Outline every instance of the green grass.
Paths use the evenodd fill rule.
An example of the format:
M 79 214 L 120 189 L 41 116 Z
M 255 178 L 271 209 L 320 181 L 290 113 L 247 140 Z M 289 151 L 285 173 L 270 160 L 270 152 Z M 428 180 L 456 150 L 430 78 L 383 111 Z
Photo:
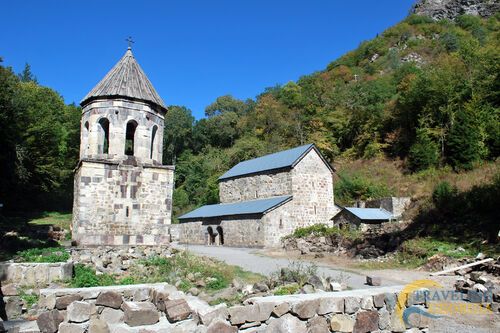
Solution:
M 19 296 L 25 303 L 28 309 L 32 307 L 33 305 L 37 304 L 39 299 L 39 295 L 32 293 L 28 293 L 23 289 L 21 289 L 19 295 Z
M 80 264 L 76 264 L 74 268 L 74 276 L 70 282 L 70 286 L 78 288 L 86 287 L 107 286 L 121 284 L 129 284 L 127 283 L 119 283 L 116 278 L 112 275 L 106 274 L 97 275 L 94 268 Z M 127 280 L 124 282 L 131 282 L 131 280 Z M 123 278 L 120 282 L 124 280 Z
M 274 292 L 274 295 L 288 295 L 295 294 L 300 288 L 298 284 L 296 283 L 292 283 L 294 284 L 290 284 L 278 287 Z
M 61 229 L 70 230 L 70 228 L 72 217 L 72 213 L 52 212 L 42 212 L 40 217 L 33 218 L 28 221 L 29 224 L 38 225 L 51 225 L 60 227 Z
M 18 252 L 16 261 L 23 262 L 48 263 L 65 262 L 70 258 L 70 254 L 63 248 L 59 247 L 53 247 L 49 248 L 35 248 L 22 251 Z

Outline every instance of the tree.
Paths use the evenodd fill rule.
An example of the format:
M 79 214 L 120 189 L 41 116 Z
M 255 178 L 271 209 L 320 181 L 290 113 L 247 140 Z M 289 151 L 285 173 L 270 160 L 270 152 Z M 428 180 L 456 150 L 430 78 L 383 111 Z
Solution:
M 205 114 L 207 117 L 211 117 L 223 114 L 228 112 L 232 112 L 238 115 L 242 115 L 246 111 L 247 107 L 246 103 L 238 99 L 236 99 L 230 95 L 225 95 L 217 98 L 215 102 L 206 107 Z
M 194 120 L 190 110 L 182 106 L 170 106 L 165 117 L 164 128 L 164 136 L 163 157 L 164 163 L 175 165 L 177 158 L 181 152 L 190 147 L 192 143 L 192 135 Z
M 456 113 L 455 119 L 447 140 L 448 156 L 450 163 L 455 169 L 462 169 L 469 170 L 473 168 L 473 164 L 481 159 L 484 154 L 484 146 L 482 139 L 480 123 L 476 113 L 471 108 L 467 107 L 460 110 Z
M 410 170 L 414 171 L 418 171 L 428 169 L 428 168 L 437 166 L 439 159 L 439 145 L 431 138 L 429 129 L 425 127 L 421 127 L 417 129 L 416 141 L 410 149 L 408 162 Z
M 32 73 L 30 64 L 26 63 L 24 68 L 23 70 L 18 76 L 21 82 L 31 82 L 38 83 L 36 76 Z

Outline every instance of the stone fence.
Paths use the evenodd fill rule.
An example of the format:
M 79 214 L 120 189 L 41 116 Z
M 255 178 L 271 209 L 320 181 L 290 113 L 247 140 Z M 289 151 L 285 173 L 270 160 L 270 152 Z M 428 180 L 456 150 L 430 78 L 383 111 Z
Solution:
M 40 303 L 47 311 L 40 315 L 37 322 L 41 331 L 50 333 L 103 332 L 121 332 L 130 333 L 149 332 L 203 333 L 228 332 L 293 332 L 297 333 L 318 332 L 404 332 L 410 327 L 405 327 L 400 314 L 396 312 L 397 297 L 403 287 L 384 287 L 350 291 L 249 298 L 241 305 L 228 307 L 224 304 L 211 306 L 195 297 L 186 295 L 167 284 L 154 284 L 70 289 L 43 289 L 40 293 L 42 298 Z M 408 319 L 413 332 L 427 332 L 428 319 L 418 314 L 414 314 Z M 407 301 L 407 306 L 416 304 Z
M 73 264 L 72 260 L 67 262 L 47 263 L 24 263 L 4 262 L 0 263 L 0 276 L 2 281 L 14 282 L 19 286 L 36 286 L 47 285 L 53 282 L 72 278 L 73 270 Z

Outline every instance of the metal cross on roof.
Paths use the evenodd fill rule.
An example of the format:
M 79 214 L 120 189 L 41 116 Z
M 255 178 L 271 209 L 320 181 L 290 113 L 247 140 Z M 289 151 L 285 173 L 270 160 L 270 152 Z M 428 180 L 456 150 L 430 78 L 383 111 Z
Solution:
M 130 35 L 129 37 L 125 39 L 128 43 L 128 49 L 131 49 L 133 43 L 135 43 Z

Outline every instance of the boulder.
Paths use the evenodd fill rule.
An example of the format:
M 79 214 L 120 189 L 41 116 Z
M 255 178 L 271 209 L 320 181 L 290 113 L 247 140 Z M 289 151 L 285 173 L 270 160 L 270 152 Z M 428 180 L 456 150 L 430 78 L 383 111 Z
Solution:
M 266 284 L 262 283 L 255 283 L 253 286 L 253 290 L 257 291 L 258 292 L 267 292 L 269 291 L 269 287 Z
M 101 292 L 97 298 L 96 303 L 96 305 L 99 305 L 108 307 L 116 309 L 120 308 L 123 302 L 123 297 L 118 293 L 111 291 L 104 291 L 106 292 Z
M 91 311 L 91 306 L 89 303 L 81 301 L 75 301 L 70 304 L 67 309 L 67 317 L 69 322 L 80 323 L 87 321 L 90 319 Z
M 4 298 L 5 306 L 5 310 L 7 317 L 7 318 L 12 319 L 10 320 L 19 318 L 22 314 L 23 302 L 21 298 L 17 296 L 10 296 Z
M 289 312 L 290 308 L 290 306 L 288 303 L 284 302 L 282 302 L 274 307 L 273 312 L 272 312 L 275 316 L 280 317 Z
M 307 331 L 306 325 L 305 323 L 289 313 L 288 313 L 279 318 L 272 318 L 269 322 L 266 332 L 279 333 L 288 333 L 292 332 L 297 333 L 306 333 Z
M 378 311 L 379 319 L 378 324 L 379 322 L 379 329 L 383 330 L 388 328 L 390 324 L 390 314 L 385 307 L 383 307 L 379 310 Z
M 159 313 L 157 309 L 153 303 L 147 302 L 123 302 L 122 307 L 124 314 L 124 322 L 130 326 L 152 325 L 159 321 Z
M 14 296 L 18 295 L 18 290 L 15 284 L 11 283 L 9 283 L 1 286 L 1 292 L 3 295 L 4 296 Z
M 366 283 L 371 286 L 380 286 L 381 284 L 381 278 L 376 276 L 367 276 L 366 279 Z
M 101 319 L 94 318 L 90 321 L 88 329 L 88 333 L 109 333 L 110 331 L 108 325 L 105 321 Z
M 72 302 L 76 301 L 80 301 L 83 299 L 81 295 L 77 294 L 72 294 L 74 295 L 68 295 L 62 296 L 57 298 L 55 302 L 55 308 L 59 310 L 65 310 Z
M 80 324 L 74 323 L 66 323 L 64 322 L 59 325 L 59 329 L 58 333 L 85 333 L 88 327 L 87 323 Z
M 187 319 L 190 316 L 192 312 L 186 300 L 182 299 L 175 300 L 170 300 L 165 302 L 165 311 L 167 318 L 170 322 L 175 322 Z
M 308 319 L 314 317 L 317 313 L 319 307 L 320 301 L 319 299 L 316 299 L 312 300 L 307 300 L 299 302 L 292 307 L 292 313 L 296 314 L 299 318 L 304 319 Z
M 38 316 L 37 320 L 37 324 L 41 333 L 54 333 L 58 331 L 59 325 L 64 321 L 64 317 L 60 311 L 56 310 L 52 310 L 43 313 Z
M 344 290 L 343 289 L 343 287 L 341 283 L 337 282 L 330 282 L 330 290 L 335 292 L 340 291 Z
M 102 311 L 100 315 L 100 319 L 104 320 L 106 323 L 110 324 L 114 324 L 119 323 L 124 321 L 124 312 L 119 309 L 114 309 L 105 307 Z
M 385 302 L 385 295 L 383 294 L 378 294 L 373 296 L 373 303 L 376 308 L 382 308 L 384 306 Z
M 207 330 L 206 333 L 235 333 L 238 331 L 237 327 L 231 326 L 227 321 L 219 320 L 221 319 L 216 319 L 209 325 Z
M 355 324 L 353 329 L 353 333 L 365 333 L 375 331 L 379 329 L 379 316 L 377 311 L 365 311 L 357 313 L 356 318 Z
M 140 288 L 135 291 L 133 297 L 133 301 L 138 302 L 142 301 L 146 301 L 149 299 L 150 289 L 151 288 Z M 121 304 L 120 305 L 121 307 Z
M 361 301 L 359 297 L 345 297 L 344 301 L 345 307 L 345 312 L 348 314 L 352 314 L 356 312 L 360 309 Z
M 323 282 L 320 277 L 316 275 L 311 275 L 313 276 L 310 276 L 307 282 L 311 285 L 316 289 L 320 289 L 324 290 L 324 287 Z
M 228 318 L 229 314 L 226 304 L 220 304 L 213 307 L 208 308 L 198 311 L 197 315 L 200 321 L 203 325 L 209 326 L 213 320 L 218 319 L 220 319 L 224 321 Z
M 158 311 L 162 311 L 163 312 L 165 311 L 165 307 L 164 302 L 168 300 L 168 295 L 167 293 L 155 290 L 153 290 L 151 294 L 151 299 L 154 305 L 157 307 Z
M 305 284 L 301 289 L 301 293 L 306 294 L 311 294 L 316 292 L 315 288 L 313 288 L 315 287 L 309 284 Z
M 361 307 L 361 309 L 368 310 L 373 310 L 374 308 L 373 297 L 371 296 L 365 296 L 367 297 L 362 297 L 360 305 Z
M 321 298 L 320 301 L 317 313 L 320 315 L 324 315 L 330 313 L 340 313 L 344 311 L 344 299 L 342 298 L 335 298 L 331 297 L 328 298 L 324 297 L 326 298 Z
M 229 315 L 229 319 L 232 325 L 237 325 L 245 323 L 247 321 L 253 321 L 251 320 L 247 320 L 253 316 L 256 311 L 256 306 L 254 305 L 248 305 L 246 306 L 234 306 L 228 309 Z
M 354 320 L 351 316 L 344 314 L 335 314 L 331 317 L 330 322 L 330 326 L 332 331 L 337 332 L 352 332 L 354 328 L 355 321 Z
M 308 331 L 308 333 L 326 333 L 330 332 L 328 324 L 326 318 L 325 318 L 321 316 L 317 316 L 311 319 L 310 319 L 307 325 Z

